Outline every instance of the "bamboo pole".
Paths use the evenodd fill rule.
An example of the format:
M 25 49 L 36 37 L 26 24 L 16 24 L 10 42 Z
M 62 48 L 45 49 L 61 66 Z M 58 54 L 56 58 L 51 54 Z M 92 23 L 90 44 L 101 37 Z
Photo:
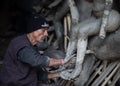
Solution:
M 67 27 L 67 17 L 64 17 L 64 48 L 66 52 L 67 46 L 67 30 L 68 32 Z
M 70 32 L 71 28 L 71 21 L 72 23 L 71 19 L 70 14 L 67 14 L 67 20 L 68 28 L 68 32 Z

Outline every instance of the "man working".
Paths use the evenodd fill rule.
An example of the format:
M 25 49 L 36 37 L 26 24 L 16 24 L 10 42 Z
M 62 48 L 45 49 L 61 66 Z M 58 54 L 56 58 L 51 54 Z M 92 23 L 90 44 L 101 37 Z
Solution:
M 54 66 L 63 65 L 63 59 L 54 59 L 47 56 L 41 55 L 34 47 L 37 43 L 41 41 L 46 37 L 48 36 L 47 29 L 48 31 L 49 26 L 48 22 L 42 17 L 38 15 L 32 15 L 29 20 L 28 24 L 27 25 L 27 34 L 22 35 L 15 38 L 11 41 L 6 52 L 4 59 L 3 67 L 1 72 L 0 75 L 0 83 L 3 85 L 0 85 L 1 86 L 52 86 L 50 85 L 44 85 L 43 83 L 39 83 L 38 85 L 38 80 L 37 69 L 41 69 L 47 67 Z M 49 79 L 57 77 L 61 76 L 60 75 L 59 73 L 49 74 L 44 73 L 42 72 L 41 76 L 39 78 L 42 80 Z

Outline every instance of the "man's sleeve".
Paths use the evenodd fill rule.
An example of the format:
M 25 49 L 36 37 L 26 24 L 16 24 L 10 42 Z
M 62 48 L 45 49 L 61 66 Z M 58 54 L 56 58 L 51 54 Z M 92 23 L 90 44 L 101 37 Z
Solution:
M 42 55 L 31 47 L 28 46 L 23 48 L 17 53 L 18 60 L 23 61 L 21 62 L 27 63 L 34 67 L 39 67 L 40 68 L 47 67 L 49 64 L 49 57 L 47 56 Z
M 38 81 L 41 81 L 48 80 L 48 74 L 50 74 L 46 71 L 42 69 L 41 70 L 37 70 L 37 75 Z

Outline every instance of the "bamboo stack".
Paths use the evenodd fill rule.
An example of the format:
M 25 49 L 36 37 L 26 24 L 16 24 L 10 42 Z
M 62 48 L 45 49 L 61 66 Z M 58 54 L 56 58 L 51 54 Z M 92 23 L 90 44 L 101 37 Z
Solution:
M 68 15 L 64 17 L 64 47 L 65 51 L 66 51 L 69 40 L 68 32 L 69 34 L 71 27 L 71 19 L 70 14 L 66 14 Z

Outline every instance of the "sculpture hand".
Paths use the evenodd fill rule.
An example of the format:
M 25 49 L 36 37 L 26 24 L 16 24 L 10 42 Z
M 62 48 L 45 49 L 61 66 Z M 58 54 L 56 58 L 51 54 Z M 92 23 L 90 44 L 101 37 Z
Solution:
M 71 60 L 72 58 L 72 60 L 76 58 L 74 53 L 73 55 L 69 57 L 65 57 L 64 61 L 63 59 L 64 64 L 65 64 Z
M 62 71 L 59 73 L 61 78 L 66 80 L 70 80 L 70 77 L 69 77 L 71 73 L 73 70 L 74 69 L 68 69 L 63 71 Z

